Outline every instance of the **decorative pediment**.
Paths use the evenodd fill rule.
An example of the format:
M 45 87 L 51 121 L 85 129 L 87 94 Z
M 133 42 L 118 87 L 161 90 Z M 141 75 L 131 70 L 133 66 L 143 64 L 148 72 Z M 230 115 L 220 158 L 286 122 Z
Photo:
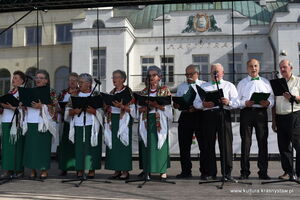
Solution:
M 209 31 L 210 32 L 219 32 L 223 31 L 218 27 L 217 22 L 213 14 L 209 16 L 205 13 L 199 13 L 194 16 L 189 16 L 187 23 L 187 27 L 182 31 L 182 33 L 201 32 Z

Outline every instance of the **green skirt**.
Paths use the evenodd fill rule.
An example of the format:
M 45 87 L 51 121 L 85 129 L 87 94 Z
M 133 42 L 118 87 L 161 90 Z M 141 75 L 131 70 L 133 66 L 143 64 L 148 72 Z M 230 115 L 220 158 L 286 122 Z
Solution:
M 69 130 L 70 126 L 68 122 L 64 122 L 63 126 L 63 130 L 62 137 L 57 150 L 58 154 L 59 168 L 60 169 L 64 171 L 73 170 L 75 170 L 75 147 L 73 143 L 69 140 Z
M 151 113 L 150 115 L 149 113 L 149 130 L 147 136 L 147 147 L 145 147 L 144 143 L 140 141 L 140 149 L 142 157 L 141 160 L 142 166 L 145 172 L 152 173 L 166 173 L 167 170 L 170 166 L 169 150 L 168 137 L 161 148 L 162 149 L 158 149 L 158 144 L 157 146 L 158 140 L 156 122 L 155 114 Z
M 18 130 L 17 135 L 17 141 L 13 144 L 10 138 L 10 133 L 11 123 L 4 123 L 3 121 L 2 126 L 2 155 L 2 169 L 6 170 L 21 171 L 23 170 L 23 159 L 24 141 L 24 137 L 22 134 L 20 129 Z
M 24 166 L 28 168 L 33 169 L 46 170 L 50 168 L 51 154 L 51 148 L 52 136 L 49 131 L 48 131 L 44 133 L 38 131 L 38 123 L 28 123 L 28 130 L 25 135 L 25 139 L 24 158 Z
M 98 145 L 94 147 L 91 146 L 91 139 L 90 141 L 91 135 L 91 130 L 92 126 L 91 125 L 85 127 L 85 140 L 83 143 L 83 127 L 81 126 L 75 126 L 75 161 L 76 159 L 75 165 L 75 169 L 78 170 L 91 170 L 100 169 L 101 167 L 102 146 L 101 142 L 102 138 L 101 132 L 99 133 L 98 138 Z
M 112 114 L 112 149 L 106 148 L 106 154 L 105 169 L 120 171 L 128 171 L 132 170 L 132 119 L 130 119 L 129 126 L 128 124 L 129 130 L 129 145 L 127 146 L 124 145 L 117 136 L 117 135 L 119 128 L 119 124 L 120 114 Z

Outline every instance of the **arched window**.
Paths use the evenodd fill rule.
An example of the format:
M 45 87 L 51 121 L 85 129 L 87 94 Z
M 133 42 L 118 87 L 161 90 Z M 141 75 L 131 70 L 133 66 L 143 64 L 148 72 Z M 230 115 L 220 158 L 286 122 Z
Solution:
M 105 25 L 103 21 L 101 20 L 95 20 L 93 24 L 92 28 L 97 28 L 97 21 L 98 23 L 99 28 L 105 28 Z
M 68 82 L 69 68 L 65 66 L 62 66 L 58 68 L 55 73 L 55 89 L 57 93 L 61 92 L 62 90 L 67 88 L 68 86 Z
M 0 69 L 0 95 L 4 95 L 4 94 L 8 93 L 8 92 L 10 89 L 10 82 L 11 76 L 10 72 L 6 69 Z
M 27 69 L 25 73 L 27 75 L 32 78 L 32 80 L 30 79 L 27 80 L 26 87 L 30 88 L 34 87 L 34 81 L 33 81 L 35 77 L 35 74 L 37 70 L 37 68 L 33 67 L 31 67 Z

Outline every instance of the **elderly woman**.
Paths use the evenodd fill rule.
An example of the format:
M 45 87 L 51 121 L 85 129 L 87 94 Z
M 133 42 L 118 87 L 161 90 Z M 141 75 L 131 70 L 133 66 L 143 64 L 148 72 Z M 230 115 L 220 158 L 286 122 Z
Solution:
M 135 107 L 133 103 L 133 99 L 132 93 L 130 89 L 123 84 L 126 80 L 126 72 L 119 70 L 115 70 L 112 75 L 113 83 L 115 87 L 109 94 L 125 93 L 126 89 L 128 92 L 124 95 L 129 95 L 132 101 L 125 105 L 121 102 L 116 101 L 112 102 L 114 106 L 106 106 L 105 129 L 105 140 L 107 145 L 106 152 L 106 158 L 105 167 L 106 169 L 115 170 L 115 173 L 109 178 L 114 179 L 118 178 L 124 180 L 129 178 L 129 173 L 132 169 L 132 125 L 133 121 L 132 117 L 135 117 Z
M 75 168 L 77 172 L 77 177 L 82 177 L 84 173 L 84 170 L 89 170 L 88 174 L 88 178 L 93 178 L 95 175 L 95 170 L 101 168 L 101 154 L 102 150 L 100 130 L 100 126 L 102 126 L 102 118 L 103 112 L 99 109 L 95 109 L 89 105 L 85 111 L 79 108 L 73 109 L 72 106 L 72 102 L 71 100 L 66 109 L 65 116 L 65 120 L 70 121 L 70 125 L 69 138 L 75 145 Z M 87 97 L 91 95 L 92 82 L 93 82 L 92 76 L 86 73 L 84 73 L 79 75 L 79 90 L 78 97 Z M 84 114 L 85 116 L 85 123 L 84 120 Z
M 148 119 L 147 118 L 147 107 L 139 107 L 140 118 L 139 129 L 140 135 L 142 139 L 142 148 L 140 149 L 142 156 L 142 166 L 145 172 L 150 173 L 160 173 L 161 179 L 163 181 L 167 180 L 167 176 L 166 172 L 170 165 L 169 155 L 168 132 L 168 119 L 172 119 L 172 110 L 171 105 L 165 105 L 167 106 L 160 105 L 156 102 L 149 102 L 150 109 Z M 159 83 L 161 79 L 162 74 L 161 69 L 156 66 L 150 66 L 147 71 L 147 87 L 141 91 L 142 95 L 148 95 L 148 91 L 150 92 L 149 96 L 170 96 L 171 94 L 169 90 L 166 86 L 160 86 Z
M 17 109 L 22 110 L 17 107 L 15 107 L 8 103 L 1 103 L 1 105 L 4 109 L 3 108 L 2 123 L 2 155 L 2 169 L 7 170 L 4 176 L 9 176 L 15 173 L 22 173 L 23 169 L 23 150 L 24 138 L 21 133 L 21 129 L 17 128 L 20 124 L 16 124 L 18 118 L 20 117 L 19 114 L 14 115 L 14 111 Z M 12 84 L 13 88 L 8 92 L 13 96 L 18 99 L 19 97 L 18 87 L 22 86 L 24 84 L 26 77 L 24 73 L 20 71 L 16 71 L 13 73 Z
M 64 120 L 63 121 L 65 108 L 61 106 L 60 111 L 60 116 L 62 128 L 61 138 L 58 149 L 58 153 L 59 169 L 62 170 L 61 175 L 63 176 L 67 175 L 67 171 L 74 170 L 75 170 L 75 149 L 74 145 L 69 139 L 69 121 Z M 78 83 L 78 74 L 74 72 L 73 72 L 69 74 L 68 81 L 68 88 L 63 90 L 60 94 L 58 99 L 59 101 L 64 103 L 69 102 L 71 96 L 77 96 L 79 92 Z
M 32 102 L 30 107 L 26 108 L 25 124 L 27 121 L 27 126 L 23 127 L 23 132 L 25 132 L 24 162 L 24 166 L 28 168 L 32 169 L 30 176 L 30 178 L 35 178 L 37 174 L 36 175 L 36 170 L 41 170 L 40 178 L 45 179 L 47 178 L 48 174 L 47 170 L 50 168 L 51 154 L 51 142 L 56 140 L 56 124 L 55 120 L 57 119 L 57 97 L 54 89 L 50 89 L 50 93 L 51 103 L 48 105 L 43 104 L 40 102 Z M 36 87 L 50 86 L 49 73 L 45 70 L 37 70 L 35 77 L 35 83 Z

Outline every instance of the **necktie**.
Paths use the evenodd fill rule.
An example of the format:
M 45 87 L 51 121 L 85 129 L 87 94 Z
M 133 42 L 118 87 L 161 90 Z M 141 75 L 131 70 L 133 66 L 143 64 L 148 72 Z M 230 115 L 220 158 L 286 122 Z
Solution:
M 255 77 L 257 78 L 251 78 L 251 81 L 255 80 L 259 80 L 259 77 Z
M 220 81 L 215 82 L 217 81 L 212 81 L 212 83 L 213 85 L 218 84 L 220 84 Z

